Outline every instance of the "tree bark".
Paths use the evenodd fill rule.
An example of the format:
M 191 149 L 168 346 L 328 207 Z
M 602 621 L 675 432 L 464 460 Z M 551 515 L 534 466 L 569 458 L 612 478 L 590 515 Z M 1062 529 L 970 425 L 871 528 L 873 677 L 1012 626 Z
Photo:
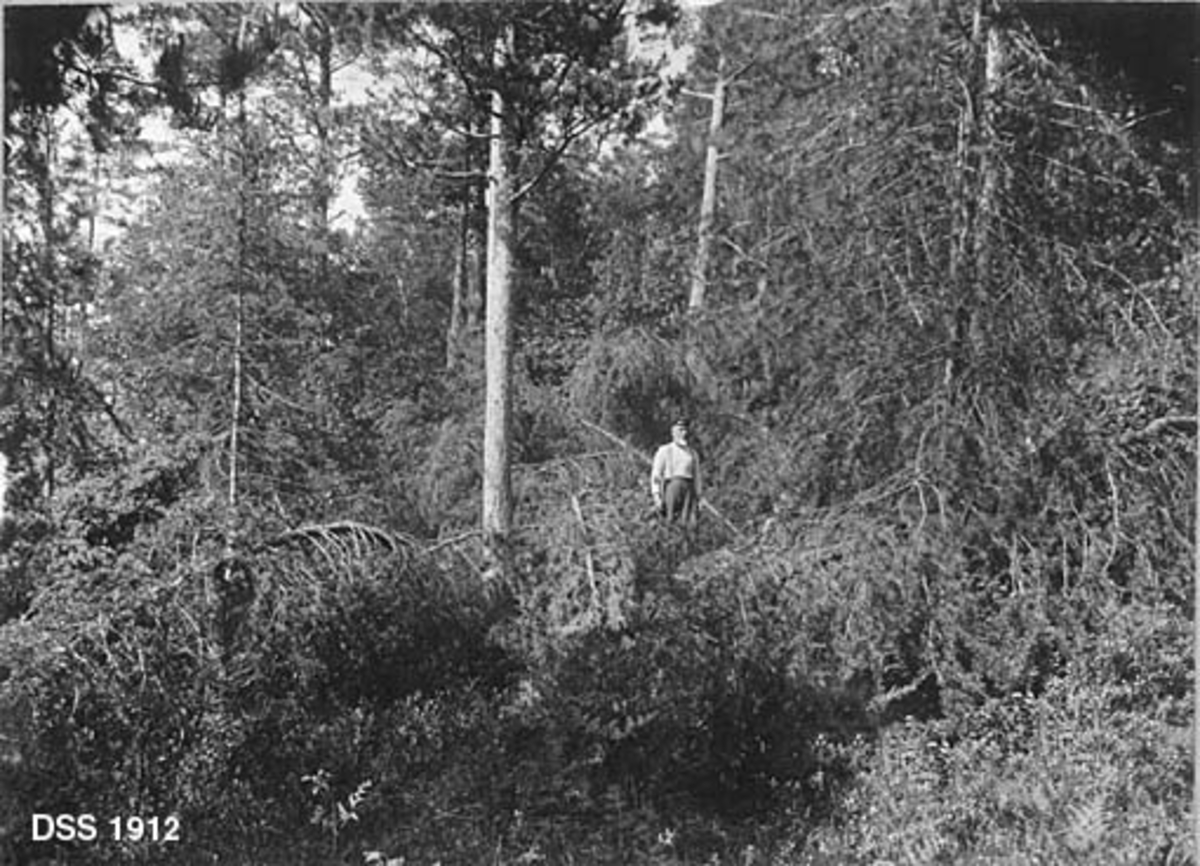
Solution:
M 719 162 L 719 136 L 722 129 L 727 82 L 725 78 L 726 61 L 723 55 L 718 62 L 717 78 L 711 98 L 712 104 L 706 150 L 705 169 L 698 233 L 697 246 L 693 267 L 688 307 L 690 311 L 700 310 L 704 307 L 707 284 L 707 273 L 714 233 L 717 181 Z
M 232 370 L 231 423 L 229 443 L 229 464 L 227 498 L 226 558 L 231 562 L 236 550 L 239 504 L 239 459 L 243 390 L 244 312 L 246 283 L 248 276 L 250 187 L 253 181 L 249 167 L 251 158 L 244 90 L 239 90 L 237 120 L 240 156 L 237 225 L 237 262 L 234 283 L 234 322 Z
M 982 324 L 983 306 L 990 294 L 988 287 L 992 265 L 992 233 L 999 189 L 999 165 L 996 152 L 995 120 L 1004 67 L 1004 40 L 1003 27 L 990 0 L 977 0 L 974 8 L 972 30 L 972 53 L 966 78 L 962 83 L 964 102 L 959 122 L 952 207 L 948 279 L 954 296 L 947 322 L 951 346 L 945 377 L 947 386 L 958 380 L 969 364 L 984 349 L 985 337 Z
M 487 298 L 485 334 L 486 360 L 486 389 L 482 518 L 485 545 L 491 560 L 490 569 L 503 574 L 506 568 L 508 542 L 512 518 L 509 442 L 511 401 L 510 374 L 512 332 L 510 316 L 513 201 L 505 118 L 506 108 L 503 93 L 497 88 L 492 91 L 488 183 Z M 502 68 L 512 32 L 510 27 L 496 45 L 497 69 Z
M 332 61 L 333 41 L 332 26 L 323 13 L 313 11 L 312 15 L 319 32 L 317 47 L 318 75 L 318 105 L 316 109 L 316 127 L 318 143 L 318 154 L 316 186 L 314 200 L 316 231 L 320 251 L 318 269 L 318 275 L 322 286 L 327 282 L 329 267 L 329 214 L 333 197 L 334 175 L 334 161 L 330 129 L 332 117 Z
M 41 278 L 45 291 L 45 315 L 43 348 L 48 390 L 41 445 L 42 492 L 46 503 L 53 499 L 56 488 L 56 450 L 58 402 L 57 335 L 57 304 L 56 243 L 54 223 L 54 209 L 56 193 L 54 169 L 56 158 L 57 131 L 52 111 L 48 109 L 38 113 L 30 143 L 33 148 L 40 147 L 39 214 L 44 240 Z
M 993 9 L 984 12 L 984 39 L 986 43 L 978 122 L 979 146 L 978 190 L 973 240 L 974 272 L 978 304 L 988 303 L 991 299 L 992 237 L 999 186 L 999 165 L 995 127 L 1005 59 L 1004 31 Z M 980 331 L 979 315 L 977 310 L 974 319 L 974 331 L 971 335 L 972 349 L 977 351 L 981 348 L 984 338 Z

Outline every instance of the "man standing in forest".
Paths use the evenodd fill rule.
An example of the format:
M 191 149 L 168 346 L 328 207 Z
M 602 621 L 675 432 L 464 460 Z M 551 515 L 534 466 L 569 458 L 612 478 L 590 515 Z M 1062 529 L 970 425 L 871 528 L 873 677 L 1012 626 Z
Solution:
M 689 434 L 688 421 L 679 418 L 672 427 L 672 442 L 661 446 L 654 455 L 650 480 L 652 496 L 658 513 L 672 523 L 682 519 L 685 525 L 690 528 L 696 523 L 702 489 L 699 455 L 689 444 Z

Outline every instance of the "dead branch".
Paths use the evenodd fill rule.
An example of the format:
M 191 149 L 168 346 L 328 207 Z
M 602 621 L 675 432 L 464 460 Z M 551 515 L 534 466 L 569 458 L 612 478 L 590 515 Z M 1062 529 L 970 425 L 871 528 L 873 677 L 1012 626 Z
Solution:
M 361 544 L 384 547 L 393 552 L 403 549 L 412 549 L 417 546 L 414 539 L 376 527 L 347 520 L 323 524 L 309 524 L 281 533 L 266 543 L 267 547 L 277 547 L 297 543 L 308 543 L 320 547 L 327 544 L 333 546 L 353 545 L 356 547 Z
M 1153 437 L 1169 431 L 1181 432 L 1187 434 L 1195 434 L 1197 427 L 1197 417 L 1193 415 L 1169 415 L 1155 419 L 1140 430 L 1128 432 L 1120 437 L 1119 444 L 1125 445 Z
M 482 530 L 472 530 L 467 532 L 442 540 L 427 548 L 425 548 L 423 552 L 428 555 L 436 552 L 444 548 L 456 545 L 471 538 L 482 537 L 483 533 Z
M 652 458 L 647 454 L 616 434 L 582 418 L 576 418 L 582 425 L 598 433 L 613 442 L 619 445 L 625 450 L 640 459 L 644 464 L 648 466 L 652 465 Z
M 598 600 L 598 589 L 596 581 L 594 563 L 590 542 L 587 536 L 587 525 L 583 515 L 582 509 L 577 495 L 572 494 L 571 498 L 572 506 L 581 528 L 581 535 L 585 558 L 585 562 L 593 604 Z
M 721 522 L 726 528 L 730 530 L 739 541 L 746 539 L 741 531 L 713 505 L 706 498 L 701 498 L 700 502 L 700 506 L 706 510 Z

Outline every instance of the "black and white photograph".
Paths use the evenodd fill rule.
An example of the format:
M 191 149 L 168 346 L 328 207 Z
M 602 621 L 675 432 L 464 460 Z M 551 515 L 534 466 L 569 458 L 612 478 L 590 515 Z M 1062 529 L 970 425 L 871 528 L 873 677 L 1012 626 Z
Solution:
M 1200 1 L 1008 0 L 553 0 L 5 3 L 0 328 L 0 866 L 1198 866 L 1200 855 L 1197 404 L 1200 301 Z

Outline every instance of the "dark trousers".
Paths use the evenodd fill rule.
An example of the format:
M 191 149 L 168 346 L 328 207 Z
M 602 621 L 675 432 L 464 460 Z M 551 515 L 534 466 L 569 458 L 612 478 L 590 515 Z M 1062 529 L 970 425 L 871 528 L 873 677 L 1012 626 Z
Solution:
M 665 482 L 663 496 L 663 509 L 662 514 L 668 522 L 676 522 L 681 519 L 686 525 L 691 526 L 695 524 L 698 516 L 698 499 L 695 492 L 695 487 L 692 479 L 684 477 L 674 477 Z

